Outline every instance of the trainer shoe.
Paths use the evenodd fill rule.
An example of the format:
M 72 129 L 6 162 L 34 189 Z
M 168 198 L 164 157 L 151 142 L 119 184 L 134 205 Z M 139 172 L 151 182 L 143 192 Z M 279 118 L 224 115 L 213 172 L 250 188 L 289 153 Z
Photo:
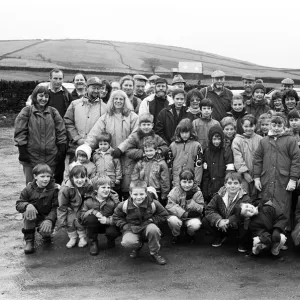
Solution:
M 165 265 L 166 263 L 166 259 L 161 256 L 158 254 L 154 254 L 152 255 L 151 256 L 152 260 L 156 262 L 157 264 L 161 265 Z
M 212 244 L 213 247 L 220 247 L 226 239 L 226 237 L 218 236 L 216 237 L 215 238 Z

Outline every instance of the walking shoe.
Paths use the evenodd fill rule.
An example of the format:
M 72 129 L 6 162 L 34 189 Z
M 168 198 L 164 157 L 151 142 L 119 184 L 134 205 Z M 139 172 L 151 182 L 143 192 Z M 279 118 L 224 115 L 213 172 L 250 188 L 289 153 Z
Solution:
M 26 243 L 24 247 L 24 253 L 26 254 L 30 254 L 34 253 L 35 249 L 34 248 L 34 240 L 27 240 L 25 241 Z
M 284 234 L 280 234 L 280 238 L 281 238 L 279 243 L 274 244 L 271 250 L 271 253 L 276 256 L 277 256 L 284 245 L 287 239 L 285 235 Z
M 95 256 L 99 254 L 98 240 L 96 239 L 94 239 L 90 241 L 89 251 L 90 255 Z
M 238 252 L 243 253 L 247 252 L 247 250 L 245 246 L 241 244 L 239 244 L 238 248 Z
M 213 247 L 220 247 L 226 239 L 226 237 L 218 236 L 216 237 L 215 238 L 212 244 Z
M 177 236 L 172 236 L 172 238 L 171 243 L 174 244 L 179 244 L 180 240 L 180 236 L 179 235 Z
M 132 250 L 129 256 L 131 257 L 129 258 L 135 259 L 139 257 L 140 251 L 142 248 L 144 244 L 142 242 L 139 247 L 135 249 Z
M 151 256 L 152 260 L 156 262 L 157 264 L 161 265 L 165 265 L 166 263 L 166 259 L 161 256 L 158 254 L 154 254 L 152 255 Z

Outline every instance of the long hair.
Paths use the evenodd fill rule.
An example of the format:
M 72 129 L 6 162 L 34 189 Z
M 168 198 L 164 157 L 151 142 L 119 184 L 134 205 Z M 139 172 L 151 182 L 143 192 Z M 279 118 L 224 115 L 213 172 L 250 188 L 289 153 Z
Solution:
M 116 96 L 120 96 L 124 98 L 124 103 L 122 111 L 122 115 L 127 116 L 129 115 L 131 111 L 134 111 L 134 109 L 127 95 L 124 91 L 120 90 L 118 90 L 111 93 L 109 100 L 107 103 L 107 111 L 110 116 L 111 116 L 115 113 L 115 109 L 113 101 Z
M 103 84 L 104 85 L 105 85 L 107 92 L 106 96 L 103 98 L 102 99 L 104 103 L 107 103 L 109 99 L 111 94 L 112 88 L 110 84 L 107 80 L 103 79 L 101 79 L 101 80 Z
M 180 134 L 180 133 L 185 132 L 190 132 L 190 136 L 189 140 L 197 140 L 198 139 L 195 131 L 192 124 L 191 120 L 187 118 L 185 118 L 180 121 L 175 130 L 174 137 L 171 139 L 177 142 L 182 142 L 182 140 Z

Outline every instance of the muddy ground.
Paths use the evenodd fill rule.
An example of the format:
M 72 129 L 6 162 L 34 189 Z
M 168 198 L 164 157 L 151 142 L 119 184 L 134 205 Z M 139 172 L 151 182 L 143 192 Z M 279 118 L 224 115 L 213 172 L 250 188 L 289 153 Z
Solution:
M 300 299 L 300 253 L 290 245 L 289 250 L 283 253 L 283 260 L 275 260 L 267 256 L 256 258 L 246 256 L 237 252 L 237 248 L 234 242 L 229 241 L 220 248 L 215 249 L 210 246 L 211 238 L 202 231 L 197 235 L 197 243 L 192 246 L 185 244 L 173 246 L 170 241 L 170 233 L 166 229 L 162 244 L 161 253 L 167 258 L 168 264 L 164 266 L 159 266 L 150 261 L 146 245 L 143 249 L 140 258 L 134 261 L 129 258 L 127 252 L 123 251 L 118 240 L 116 248 L 109 251 L 105 249 L 105 240 L 100 237 L 101 253 L 95 257 L 89 256 L 87 248 L 83 249 L 75 248 L 68 250 L 65 246 L 68 239 L 65 232 L 61 231 L 55 235 L 53 244 L 44 246 L 38 236 L 36 243 L 37 250 L 35 254 L 25 256 L 23 252 L 22 223 L 21 215 L 15 211 L 15 202 L 24 184 L 22 169 L 17 160 L 17 150 L 13 145 L 12 137 L 13 133 L 13 128 L 0 128 L 0 158 L 2 163 L 0 169 L 0 235 L 1 239 L 0 254 L 0 299 L 68 299 L 146 299 Z

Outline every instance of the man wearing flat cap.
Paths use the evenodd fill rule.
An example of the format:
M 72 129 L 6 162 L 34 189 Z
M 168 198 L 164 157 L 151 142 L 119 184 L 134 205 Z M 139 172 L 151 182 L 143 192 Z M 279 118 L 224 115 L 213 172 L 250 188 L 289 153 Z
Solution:
M 150 76 L 148 80 L 150 85 L 151 86 L 155 86 L 155 83 L 158 78 L 161 78 L 157 75 L 154 75 Z
M 175 75 L 172 81 L 172 86 L 175 88 L 184 90 L 185 88 L 186 82 L 181 75 L 177 74 L 179 75 Z
M 243 98 L 244 103 L 247 105 L 249 105 L 252 97 L 252 91 L 253 87 L 255 84 L 255 78 L 254 76 L 250 74 L 247 74 L 242 77 L 242 81 L 244 86 L 244 92 L 242 93 L 241 94 Z
M 213 111 L 211 117 L 216 120 L 220 121 L 227 116 L 227 112 L 231 111 L 231 100 L 233 95 L 231 91 L 224 87 L 225 81 L 225 73 L 220 70 L 216 70 L 211 74 L 212 80 L 212 85 L 204 88 L 200 90 L 203 98 L 209 98 L 212 102 L 214 106 Z
M 163 78 L 157 78 L 155 84 L 155 94 L 152 94 L 145 98 L 142 102 L 139 109 L 139 115 L 141 115 L 145 113 L 150 113 L 154 118 L 154 126 L 156 123 L 157 117 L 159 113 L 163 108 L 167 108 L 169 105 L 173 104 L 173 100 L 171 97 L 167 96 L 168 84 L 167 80 Z
M 287 90 L 292 90 L 294 87 L 294 82 L 293 80 L 289 78 L 286 78 L 282 80 L 281 83 L 282 87 L 281 88 L 282 92 L 286 91 Z
M 145 76 L 141 75 L 134 75 L 133 77 L 135 81 L 135 87 L 134 96 L 142 100 L 146 98 L 147 96 L 147 94 L 145 92 L 145 87 L 148 80 Z

